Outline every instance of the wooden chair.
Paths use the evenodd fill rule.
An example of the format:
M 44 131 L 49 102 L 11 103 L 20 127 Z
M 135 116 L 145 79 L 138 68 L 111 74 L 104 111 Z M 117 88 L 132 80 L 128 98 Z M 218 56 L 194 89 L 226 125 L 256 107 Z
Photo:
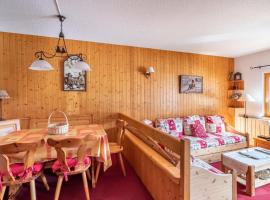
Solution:
M 58 180 L 56 188 L 55 195 L 54 199 L 57 200 L 59 199 L 60 192 L 62 184 L 64 178 L 65 178 L 67 182 L 67 176 L 72 175 L 78 174 L 82 174 L 83 183 L 84 187 L 85 195 L 87 200 L 90 200 L 90 196 L 89 192 L 87 179 L 86 174 L 88 169 L 91 165 L 91 161 L 89 157 L 87 155 L 89 148 L 87 144 L 90 140 L 95 140 L 90 136 L 86 136 L 85 138 L 81 139 L 76 138 L 58 139 L 51 139 L 51 138 L 47 140 L 48 144 L 56 149 L 57 153 L 57 160 L 52 166 L 54 173 L 55 171 L 58 176 Z M 75 156 L 71 158 L 67 156 L 67 151 L 70 150 L 74 149 L 75 148 L 77 152 Z
M 19 131 L 20 129 L 20 121 L 19 119 L 15 119 L 13 120 L 8 120 L 0 121 L 0 136 L 4 136 L 10 133 L 15 131 Z
M 5 145 L 0 146 L 0 179 L 2 179 L 2 189 L 1 193 L 0 198 L 2 200 L 7 186 L 12 186 L 30 182 L 30 188 L 31 200 L 36 200 L 35 178 L 41 177 L 42 180 L 46 189 L 49 191 L 49 187 L 46 178 L 43 173 L 43 163 L 35 163 L 35 154 L 37 147 L 43 142 L 41 141 L 33 143 L 13 143 Z M 10 164 L 9 156 L 7 155 L 14 154 L 18 153 L 25 153 L 23 161 L 25 162 L 21 163 Z
M 117 142 L 111 142 L 109 143 L 110 151 L 111 155 L 115 154 L 118 156 L 121 167 L 122 172 L 124 176 L 126 176 L 126 172 L 122 156 L 123 148 L 123 143 L 122 145 L 124 134 L 125 134 L 125 130 L 126 122 L 123 120 L 119 120 L 119 118 L 116 122 L 117 130 Z M 102 163 L 98 162 L 96 171 L 95 182 L 97 182 L 101 165 L 101 164 Z

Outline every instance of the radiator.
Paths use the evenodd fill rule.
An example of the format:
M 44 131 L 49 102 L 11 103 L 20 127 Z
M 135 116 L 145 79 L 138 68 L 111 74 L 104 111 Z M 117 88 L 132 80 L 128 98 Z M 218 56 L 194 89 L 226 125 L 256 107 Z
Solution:
M 270 136 L 270 130 L 269 132 L 270 123 L 270 119 L 264 118 L 256 118 L 250 117 L 246 118 L 242 117 L 236 117 L 235 122 L 235 129 L 241 132 L 246 132 L 249 134 L 250 138 L 250 144 L 253 145 L 254 145 L 254 143 L 253 138 L 257 137 L 259 135 Z M 246 124 L 245 126 L 245 122 L 246 120 Z M 246 125 L 246 129 L 245 127 Z

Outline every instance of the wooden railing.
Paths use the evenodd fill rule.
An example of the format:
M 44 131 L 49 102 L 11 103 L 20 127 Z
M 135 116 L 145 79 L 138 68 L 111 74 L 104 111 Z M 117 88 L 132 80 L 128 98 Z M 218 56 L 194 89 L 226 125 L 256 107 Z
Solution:
M 148 137 L 150 137 L 154 140 L 162 144 L 166 145 L 170 150 L 174 152 L 180 156 L 180 199 L 187 200 L 189 199 L 190 193 L 190 144 L 188 140 L 179 140 L 154 128 L 143 123 L 131 117 L 121 113 L 120 112 L 118 118 L 123 120 L 127 122 L 129 126 L 131 126 L 137 129 L 142 134 Z

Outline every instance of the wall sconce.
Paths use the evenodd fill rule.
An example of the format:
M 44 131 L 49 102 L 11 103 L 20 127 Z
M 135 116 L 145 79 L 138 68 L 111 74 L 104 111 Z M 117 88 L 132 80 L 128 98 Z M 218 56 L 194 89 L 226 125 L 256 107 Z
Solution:
M 145 73 L 145 77 L 148 78 L 152 75 L 150 74 L 155 72 L 153 67 L 149 66 L 151 67 L 148 67 Z

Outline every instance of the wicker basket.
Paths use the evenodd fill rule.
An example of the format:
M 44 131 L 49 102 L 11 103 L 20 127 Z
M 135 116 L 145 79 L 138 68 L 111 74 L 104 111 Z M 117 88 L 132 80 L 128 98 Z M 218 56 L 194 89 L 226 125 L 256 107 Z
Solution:
M 61 135 L 68 133 L 69 129 L 69 126 L 68 119 L 65 113 L 61 111 L 53 111 L 50 115 L 48 119 L 48 134 Z M 52 123 L 51 120 L 52 115 L 57 112 L 58 112 L 64 115 L 65 119 L 65 122 L 56 123 Z

